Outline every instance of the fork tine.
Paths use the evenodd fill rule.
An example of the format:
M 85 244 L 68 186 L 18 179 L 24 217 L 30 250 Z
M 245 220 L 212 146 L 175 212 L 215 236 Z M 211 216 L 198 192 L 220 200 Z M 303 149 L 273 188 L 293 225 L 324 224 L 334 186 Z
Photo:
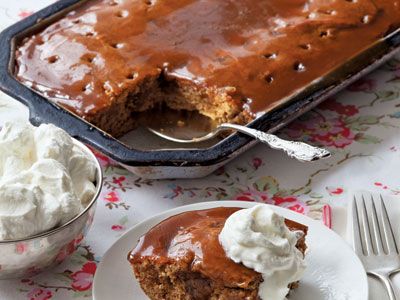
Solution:
M 372 243 L 371 231 L 369 221 L 367 215 L 366 203 L 365 202 L 364 195 L 362 195 L 361 212 L 362 219 L 361 217 L 361 222 L 363 229 L 363 233 L 365 245 L 365 253 L 366 255 L 370 255 L 374 253 L 374 251 Z
M 392 254 L 396 253 L 399 254 L 399 252 L 394 235 L 385 204 L 383 200 L 382 195 L 380 195 L 381 213 L 382 225 L 383 231 L 383 235 L 386 243 L 387 251 L 388 254 Z
M 359 254 L 365 254 L 365 252 L 363 248 L 362 237 L 361 232 L 360 223 L 357 203 L 355 195 L 353 198 L 352 205 L 352 217 L 353 237 L 353 247 L 356 253 Z
M 385 253 L 384 249 L 383 248 L 383 243 L 382 238 L 380 225 L 378 221 L 377 211 L 376 208 L 374 199 L 371 193 L 372 219 L 372 228 L 374 233 L 373 234 L 374 237 L 376 254 L 381 254 Z

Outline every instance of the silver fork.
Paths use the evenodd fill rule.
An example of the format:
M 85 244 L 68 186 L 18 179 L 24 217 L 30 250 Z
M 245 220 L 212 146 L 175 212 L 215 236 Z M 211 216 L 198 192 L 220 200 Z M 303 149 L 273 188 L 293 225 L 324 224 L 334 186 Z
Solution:
M 383 283 L 388 293 L 390 300 L 398 300 L 393 284 L 391 280 L 391 275 L 400 271 L 400 261 L 399 250 L 393 232 L 383 198 L 380 195 L 380 217 L 378 221 L 378 215 L 373 196 L 365 197 L 363 195 L 359 197 L 354 196 L 352 205 L 353 225 L 353 241 L 355 251 L 361 260 L 368 274 L 377 278 Z

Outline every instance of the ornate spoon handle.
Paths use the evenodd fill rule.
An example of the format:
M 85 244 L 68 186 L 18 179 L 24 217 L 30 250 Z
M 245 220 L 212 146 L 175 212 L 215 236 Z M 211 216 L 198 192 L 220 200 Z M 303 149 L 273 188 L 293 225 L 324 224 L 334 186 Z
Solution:
M 219 129 L 232 129 L 248 135 L 253 137 L 263 143 L 268 144 L 271 148 L 284 151 L 289 157 L 292 157 L 300 161 L 306 162 L 318 160 L 322 158 L 330 157 L 330 152 L 325 149 L 316 147 L 302 142 L 294 141 L 288 141 L 280 138 L 272 134 L 265 133 L 261 131 L 253 129 L 243 126 L 234 124 L 224 123 L 219 126 Z

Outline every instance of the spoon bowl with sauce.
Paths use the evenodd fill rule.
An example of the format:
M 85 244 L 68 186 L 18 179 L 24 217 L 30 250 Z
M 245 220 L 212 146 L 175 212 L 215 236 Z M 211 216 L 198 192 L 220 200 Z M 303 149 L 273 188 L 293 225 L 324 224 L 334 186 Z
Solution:
M 195 113 L 189 113 L 183 114 L 179 112 L 174 113 L 170 112 L 165 117 L 150 121 L 146 126 L 149 131 L 162 138 L 173 142 L 185 144 L 190 143 L 197 143 L 206 141 L 214 138 L 226 131 L 235 131 L 250 136 L 274 149 L 284 151 L 288 156 L 303 162 L 315 161 L 320 159 L 329 157 L 330 153 L 328 150 L 310 145 L 303 142 L 285 140 L 277 136 L 244 126 L 230 123 L 224 123 L 217 125 L 213 124 L 208 118 Z

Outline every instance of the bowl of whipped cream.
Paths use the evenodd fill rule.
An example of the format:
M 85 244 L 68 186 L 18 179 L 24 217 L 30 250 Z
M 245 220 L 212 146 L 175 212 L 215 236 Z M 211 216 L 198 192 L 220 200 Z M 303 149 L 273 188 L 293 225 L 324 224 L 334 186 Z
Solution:
M 63 130 L 51 124 L 45 124 L 35 127 L 27 123 L 6 123 L 0 131 L 0 279 L 24 277 L 32 276 L 47 268 L 60 263 L 72 254 L 85 236 L 92 223 L 96 207 L 96 202 L 102 186 L 102 173 L 100 165 L 92 152 L 84 145 L 71 137 Z

